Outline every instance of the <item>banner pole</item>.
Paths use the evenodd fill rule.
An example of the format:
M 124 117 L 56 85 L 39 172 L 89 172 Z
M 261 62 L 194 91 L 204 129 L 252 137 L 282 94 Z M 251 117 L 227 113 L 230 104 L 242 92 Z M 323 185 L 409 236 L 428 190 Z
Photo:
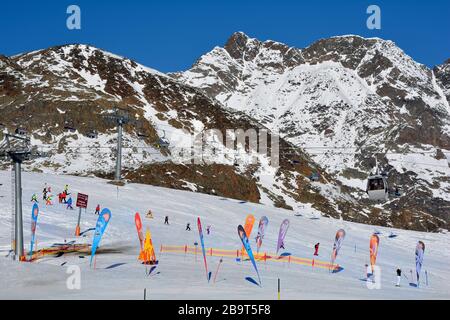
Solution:
M 280 278 L 278 278 L 278 300 L 280 300 Z
M 75 236 L 79 237 L 80 235 L 80 225 L 81 217 L 82 209 L 83 208 L 79 207 L 79 212 L 77 224 L 75 232 Z

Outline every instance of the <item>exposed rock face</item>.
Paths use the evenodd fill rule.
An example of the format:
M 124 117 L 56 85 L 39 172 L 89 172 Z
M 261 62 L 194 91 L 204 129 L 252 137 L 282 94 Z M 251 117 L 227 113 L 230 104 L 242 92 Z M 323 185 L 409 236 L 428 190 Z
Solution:
M 435 75 L 439 83 L 443 89 L 443 91 L 446 96 L 448 101 L 450 102 L 450 59 L 448 59 L 444 64 L 437 66 L 433 69 Z

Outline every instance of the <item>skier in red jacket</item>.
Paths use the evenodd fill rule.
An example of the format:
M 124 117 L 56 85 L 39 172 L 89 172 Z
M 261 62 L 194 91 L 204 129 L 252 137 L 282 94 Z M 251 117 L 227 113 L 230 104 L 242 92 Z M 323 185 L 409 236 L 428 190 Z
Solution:
M 318 256 L 320 254 L 318 254 L 320 243 L 316 243 L 318 244 L 315 244 L 314 248 L 315 248 L 314 256 Z
M 99 203 L 96 207 L 95 212 L 95 214 L 99 215 L 100 213 L 100 206 Z

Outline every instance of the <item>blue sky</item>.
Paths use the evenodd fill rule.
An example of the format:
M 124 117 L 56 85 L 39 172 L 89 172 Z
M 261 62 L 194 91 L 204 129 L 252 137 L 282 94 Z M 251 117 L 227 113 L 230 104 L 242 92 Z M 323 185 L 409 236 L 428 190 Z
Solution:
M 233 32 L 242 31 L 253 37 L 263 40 L 271 39 L 301 48 L 307 46 L 319 38 L 347 34 L 356 34 L 367 37 L 379 37 L 392 40 L 416 60 L 429 66 L 440 64 L 450 57 L 450 1 L 376 0 L 372 1 L 336 0 L 311 1 L 291 0 L 214 0 L 183 0 L 145 1 L 91 0 L 23 1 L 3 1 L 0 10 L 0 54 L 10 55 L 67 43 L 85 43 L 131 58 L 145 65 L 164 72 L 186 70 L 199 57 L 216 46 L 222 46 Z M 66 9 L 71 3 L 80 6 L 82 14 L 82 30 L 71 31 L 66 28 Z M 366 26 L 366 9 L 371 3 L 381 7 L 381 30 L 369 30 Z

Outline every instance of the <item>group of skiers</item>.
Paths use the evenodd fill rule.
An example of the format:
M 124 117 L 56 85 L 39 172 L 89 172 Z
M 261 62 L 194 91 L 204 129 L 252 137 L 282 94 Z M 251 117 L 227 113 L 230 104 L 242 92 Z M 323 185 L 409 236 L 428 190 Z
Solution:
M 70 196 L 71 194 L 69 191 L 69 186 L 67 183 L 64 187 L 64 188 L 63 192 L 59 193 L 58 196 L 58 200 L 60 204 L 65 204 L 67 210 L 74 210 L 72 197 Z M 47 185 L 47 183 L 46 182 L 44 188 L 42 192 L 43 196 L 42 198 L 46 205 L 53 205 L 52 201 L 53 197 L 51 193 L 51 187 Z M 31 198 L 31 202 L 39 203 L 38 199 L 36 194 L 33 194 Z M 99 215 L 100 213 L 100 209 L 101 209 L 99 204 L 98 203 L 95 209 L 95 214 Z
M 189 221 L 186 225 L 186 227 L 185 231 L 191 231 L 191 224 Z M 210 235 L 211 231 L 211 225 L 209 225 L 206 227 L 206 231 L 207 235 Z M 164 220 L 164 224 L 167 225 L 169 225 L 169 216 L 165 216 Z M 146 216 L 148 218 L 153 218 L 153 216 L 151 211 L 150 209 Z

